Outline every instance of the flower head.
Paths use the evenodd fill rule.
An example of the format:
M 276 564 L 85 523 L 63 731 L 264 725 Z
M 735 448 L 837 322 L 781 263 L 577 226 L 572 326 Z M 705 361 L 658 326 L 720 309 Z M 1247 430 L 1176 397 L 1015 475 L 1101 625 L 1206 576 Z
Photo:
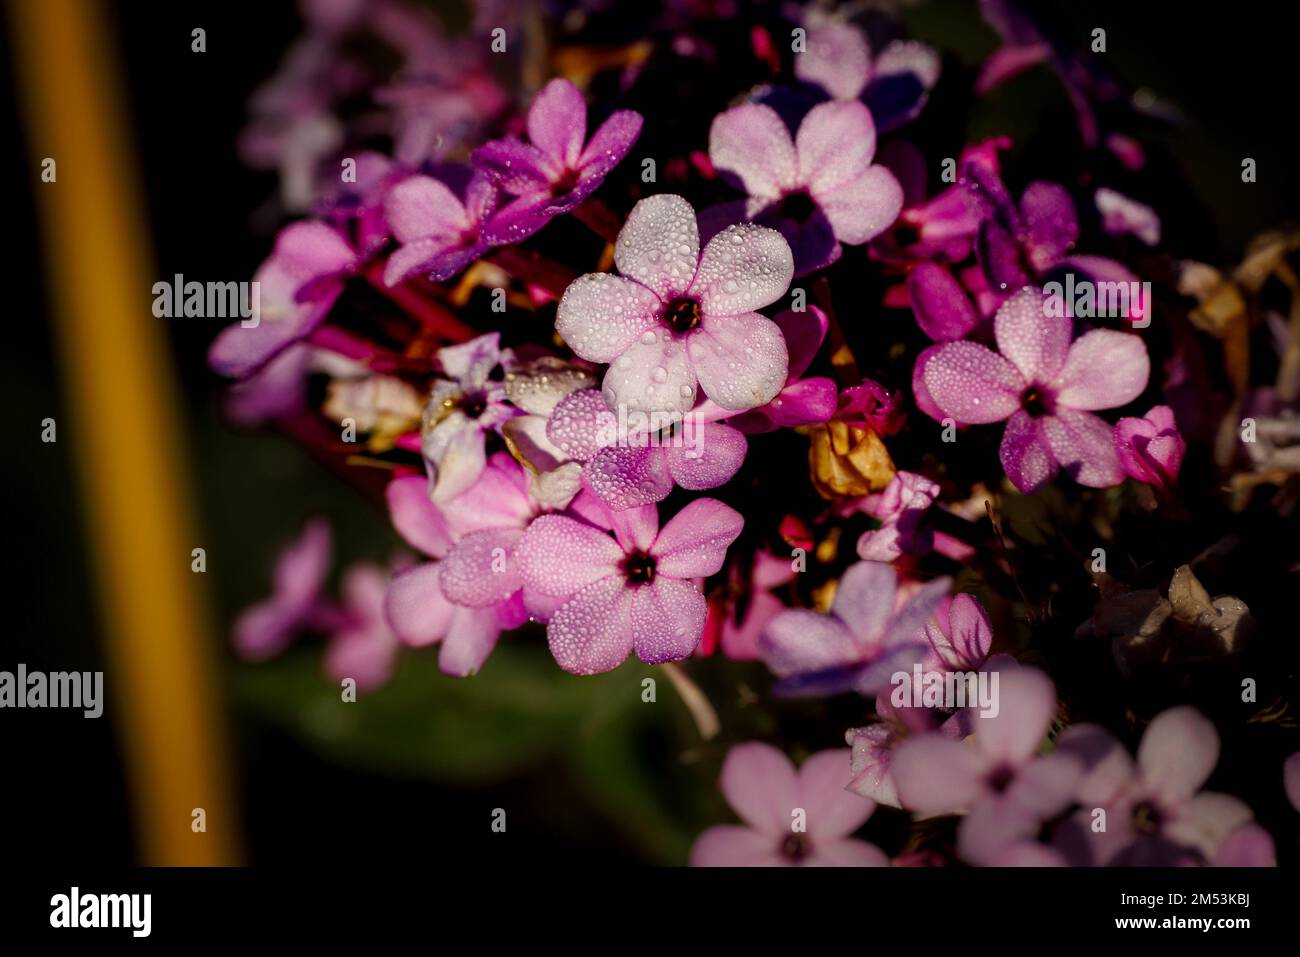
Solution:
M 275 656 L 288 647 L 297 632 L 311 624 L 320 603 L 332 556 L 332 535 L 329 523 L 317 517 L 306 524 L 299 538 L 281 552 L 274 566 L 272 595 L 265 600 L 247 608 L 233 625 L 233 642 L 236 653 L 244 659 L 261 660 Z
M 1007 475 L 1020 491 L 1030 492 L 1049 482 L 1062 466 L 1078 483 L 1099 488 L 1120 483 L 1123 475 L 1109 425 L 1091 411 L 1123 405 L 1137 397 L 1147 385 L 1150 364 L 1144 344 L 1137 336 L 1110 330 L 1093 330 L 1071 343 L 1072 321 L 1045 308 L 1042 292 L 1027 286 L 1006 301 L 996 313 L 994 329 L 1001 355 L 971 341 L 946 342 L 924 351 L 918 359 L 914 377 L 919 407 L 937 419 L 950 418 L 958 423 L 983 424 L 1007 420 L 999 454 Z
M 1125 417 L 1117 421 L 1114 432 L 1114 444 L 1119 463 L 1125 474 L 1139 481 L 1164 489 L 1172 485 L 1177 477 L 1187 444 L 1179 433 L 1170 406 L 1154 406 L 1143 418 Z
M 576 674 L 592 674 L 616 669 L 634 650 L 642 662 L 657 663 L 689 657 L 702 636 L 707 610 L 706 600 L 694 580 L 719 572 L 727 549 L 740 533 L 744 521 L 738 512 L 711 498 L 693 500 L 660 530 L 655 505 L 595 516 L 612 524 L 613 538 L 601 527 L 568 515 L 541 515 L 529 525 L 516 552 L 523 583 L 535 596 L 529 610 L 550 612 L 547 631 L 551 652 L 562 668 Z
M 688 412 L 697 401 L 697 386 L 719 406 L 734 413 L 770 403 L 787 381 L 788 351 L 779 327 L 754 311 L 777 300 L 788 288 L 793 269 L 790 247 L 777 231 L 748 224 L 732 226 L 715 236 L 700 253 L 698 224 L 692 206 L 680 196 L 661 194 L 644 199 L 635 206 L 617 238 L 614 257 L 622 276 L 600 273 L 583 275 L 568 286 L 558 307 L 556 330 L 579 357 L 611 365 L 602 384 L 607 406 L 645 412 Z
M 845 789 L 850 777 L 847 749 L 821 751 L 809 757 L 797 771 L 791 761 L 777 749 L 757 741 L 735 746 L 726 756 L 719 784 L 725 798 L 747 826 L 715 826 L 699 836 L 691 852 L 691 866 L 889 866 L 888 858 L 878 847 L 850 836 L 872 816 L 876 804 Z
M 475 173 L 464 186 L 463 199 L 442 181 L 428 176 L 413 176 L 399 183 L 388 192 L 384 200 L 384 216 L 401 246 L 391 254 L 384 269 L 383 282 L 391 287 L 419 273 L 436 282 L 452 277 L 486 250 L 489 244 L 483 239 L 483 228 L 497 201 L 496 189 L 485 175 Z
M 496 140 L 473 151 L 472 162 L 506 192 L 516 197 L 489 222 L 484 234 L 492 244 L 518 242 L 538 231 L 557 215 L 571 211 L 599 187 L 608 173 L 624 158 L 639 134 L 643 118 L 634 111 L 615 111 L 587 141 L 587 109 L 581 94 L 571 81 L 554 78 L 535 96 L 527 117 L 529 145 L 514 139 Z

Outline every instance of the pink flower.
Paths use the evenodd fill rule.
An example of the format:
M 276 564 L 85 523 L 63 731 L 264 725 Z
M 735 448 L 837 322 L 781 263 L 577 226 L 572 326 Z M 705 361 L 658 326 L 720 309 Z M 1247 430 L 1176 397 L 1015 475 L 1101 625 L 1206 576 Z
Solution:
M 724 598 L 710 603 L 710 616 L 706 636 L 721 646 L 722 653 L 730 660 L 747 661 L 759 659 L 757 640 L 769 621 L 786 610 L 785 604 L 774 594 L 774 590 L 792 581 L 796 574 L 790 559 L 779 557 L 765 550 L 756 551 L 749 569 L 743 569 L 737 564 L 732 565 L 729 591 Z M 709 643 L 707 647 L 702 643 L 701 654 L 710 654 L 716 645 Z
M 752 742 L 733 747 L 725 758 L 719 783 L 723 794 L 746 826 L 714 826 L 700 835 L 691 851 L 691 866 L 888 866 L 889 859 L 878 847 L 850 836 L 869 819 L 875 809 L 875 803 L 844 790 L 849 778 L 849 752 L 844 749 L 821 751 L 809 757 L 798 770 L 784 754 L 767 744 Z
M 779 229 L 794 251 L 796 274 L 807 274 L 839 259 L 841 242 L 858 246 L 883 232 L 897 217 L 903 202 L 903 190 L 890 170 L 870 164 L 875 152 L 876 134 L 870 111 L 859 102 L 827 102 L 814 107 L 805 117 L 794 140 L 777 112 L 765 104 L 745 103 L 716 116 L 710 131 L 709 157 L 715 169 L 728 176 L 749 194 L 745 202 L 727 206 L 725 218 L 759 222 Z
M 930 653 L 924 664 L 927 671 L 951 672 L 968 672 L 978 670 L 988 661 L 993 639 L 992 626 L 987 612 L 978 599 L 971 595 L 963 593 L 942 600 L 936 608 L 934 616 L 925 626 L 926 637 L 930 645 Z
M 592 674 L 616 669 L 633 651 L 647 664 L 679 660 L 692 654 L 702 635 L 707 611 L 705 599 L 694 579 L 710 576 L 721 570 L 727 548 L 740 533 L 744 520 L 735 510 L 711 498 L 693 500 L 660 530 L 655 505 L 608 514 L 615 536 L 569 515 L 541 515 L 530 524 L 516 552 L 523 583 L 538 596 L 528 607 L 550 612 L 547 634 L 552 654 L 563 669 L 576 674 Z
M 1169 488 L 1176 480 L 1187 445 L 1177 430 L 1173 411 L 1169 406 L 1155 406 L 1143 418 L 1123 417 L 1117 421 L 1114 431 L 1114 444 L 1119 463 L 1125 474 L 1139 481 L 1164 489 Z
M 331 635 L 324 657 L 324 669 L 334 680 L 353 679 L 359 691 L 380 688 L 391 679 L 401 645 L 388 624 L 384 615 L 385 598 L 390 578 L 382 568 L 368 563 L 357 563 L 344 573 L 342 584 L 343 607 L 340 625 Z
M 934 733 L 907 738 L 894 755 L 892 772 L 902 806 L 923 814 L 967 813 L 958 830 L 958 851 L 967 862 L 988 865 L 1010 846 L 1035 838 L 1041 824 L 1069 807 L 1084 766 L 1072 755 L 1058 754 L 1036 757 L 1038 748 L 1049 728 L 1057 706 L 1054 687 L 1045 674 L 1033 668 L 1020 668 L 1001 672 L 998 713 L 978 718 L 972 740 L 965 742 Z
M 634 207 L 616 241 L 615 261 L 623 275 L 587 274 L 570 283 L 558 307 L 556 330 L 577 355 L 594 362 L 611 363 L 602 383 L 607 406 L 650 413 L 685 413 L 695 405 L 698 385 L 718 406 L 735 413 L 769 403 L 787 382 L 788 350 L 777 325 L 753 311 L 776 301 L 788 288 L 793 268 L 790 247 L 777 231 L 747 224 L 733 226 L 714 237 L 700 254 L 698 225 L 692 206 L 680 196 L 661 194 L 642 200 Z
M 281 552 L 274 567 L 272 596 L 246 609 L 235 622 L 233 628 L 233 644 L 237 655 L 248 660 L 266 660 L 286 649 L 296 634 L 310 625 L 321 605 L 321 596 L 332 557 L 332 536 L 329 523 L 320 517 L 308 521 L 299 538 Z
M 527 475 L 506 452 L 492 455 L 470 489 L 439 507 L 428 498 L 428 482 L 421 476 L 397 478 L 386 489 L 392 524 L 409 544 L 437 560 L 416 566 L 394 577 L 385 599 L 386 618 L 397 636 L 408 645 L 419 647 L 440 643 L 439 668 L 448 675 L 465 676 L 477 672 L 491 653 L 502 630 L 518 627 L 526 620 L 516 550 L 524 528 L 538 511 L 528 494 Z
M 939 494 L 939 485 L 923 476 L 900 470 L 882 492 L 863 499 L 862 510 L 882 523 L 880 528 L 864 532 L 856 545 L 860 559 L 881 562 L 892 562 L 903 554 L 925 554 L 933 547 L 933 534 L 923 523 L 929 509 Z
M 482 473 L 486 459 L 485 443 L 487 434 L 498 429 L 519 412 L 507 402 L 505 385 L 493 372 L 511 365 L 513 358 L 509 351 L 499 349 L 499 333 L 490 333 L 465 343 L 440 349 L 437 354 L 438 367 L 443 376 L 434 381 L 424 415 L 422 452 L 431 477 L 431 494 L 434 502 L 445 503 L 468 490 Z
M 778 694 L 831 694 L 852 689 L 870 696 L 885 686 L 896 671 L 909 671 L 928 651 L 923 627 L 952 583 L 946 576 L 927 583 L 904 596 L 899 594 L 895 569 L 888 564 L 866 561 L 850 566 L 839 583 L 829 616 L 804 609 L 790 609 L 772 620 L 759 639 L 759 653 L 765 663 L 781 679 L 773 689 Z
M 1218 762 L 1220 743 L 1215 727 L 1196 710 L 1185 706 L 1162 711 L 1148 726 L 1139 745 L 1135 764 L 1121 744 L 1096 725 L 1077 725 L 1067 729 L 1058 739 L 1058 752 L 1075 756 L 1086 764 L 1087 772 L 1076 788 L 1081 810 L 1057 832 L 1056 843 L 1076 865 L 1168 866 L 1185 862 L 1189 855 L 1212 860 L 1224 838 L 1253 819 L 1249 808 L 1231 795 L 1199 791 Z M 1095 809 L 1105 810 L 1105 830 L 1094 830 Z
M 1071 344 L 1072 321 L 1044 308 L 1044 296 L 1036 287 L 1025 287 L 999 307 L 993 329 L 1002 356 L 972 341 L 946 342 L 924 351 L 918 359 L 914 376 L 918 405 L 935 419 L 950 418 L 961 424 L 983 424 L 1007 420 L 999 456 L 1010 480 L 1023 492 L 1032 492 L 1051 480 L 1062 465 L 1079 484 L 1100 488 L 1120 483 L 1123 475 L 1109 426 L 1090 411 L 1124 405 L 1138 396 L 1148 383 L 1149 362 L 1145 346 L 1135 335 L 1108 330 L 1092 330 Z
M 383 280 L 386 285 L 393 286 L 416 274 L 421 274 L 434 281 L 442 281 L 453 276 L 489 248 L 482 236 L 484 224 L 496 205 L 498 192 L 483 174 L 474 174 L 464 186 L 463 201 L 446 183 L 428 176 L 413 176 L 399 183 L 388 192 L 384 200 L 384 216 L 401 246 L 391 254 L 385 266 Z
M 299 222 L 286 227 L 277 238 L 273 253 L 255 273 L 253 281 L 258 284 L 259 314 L 257 324 L 245 326 L 242 321 L 225 328 L 212 343 L 208 357 L 210 367 L 219 374 L 236 378 L 246 378 L 290 346 L 309 336 L 324 319 L 343 289 L 343 279 L 356 268 L 359 258 L 338 230 L 321 222 Z
M 640 132 L 643 117 L 634 111 L 615 111 L 587 142 L 587 107 L 578 89 L 567 79 L 553 79 L 538 93 L 529 109 L 527 127 L 531 145 L 517 140 L 496 140 L 473 151 L 472 162 L 506 192 L 518 197 L 495 216 L 485 230 L 485 238 L 492 244 L 518 242 L 537 232 L 555 216 L 571 211 L 600 186 L 606 176 L 627 154 Z

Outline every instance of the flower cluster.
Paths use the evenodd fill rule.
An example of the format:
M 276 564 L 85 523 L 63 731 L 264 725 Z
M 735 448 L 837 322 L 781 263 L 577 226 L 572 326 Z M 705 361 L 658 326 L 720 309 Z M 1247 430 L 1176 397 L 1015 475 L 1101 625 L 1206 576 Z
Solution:
M 614 13 L 582 3 L 554 26 L 541 83 L 527 25 L 490 3 L 463 36 L 396 2 L 307 5 L 310 36 L 257 98 L 243 148 L 249 162 L 281 170 L 288 222 L 259 270 L 261 321 L 226 328 L 211 345 L 211 369 L 233 380 L 228 409 L 240 423 L 276 425 L 382 499 L 408 553 L 345 573 L 341 603 L 323 597 L 331 550 L 328 526 L 315 519 L 277 562 L 272 593 L 235 622 L 235 651 L 252 660 L 280 654 L 299 631 L 328 634 L 327 672 L 379 689 L 410 650 L 438 645 L 437 668 L 462 679 L 489 668 L 500 641 L 545 642 L 558 668 L 579 676 L 616 671 L 631 657 L 669 670 L 697 712 L 714 708 L 689 673 L 708 673 L 715 650 L 744 666 L 776 721 L 722 720 L 721 791 L 744 824 L 705 830 L 690 855 L 694 864 L 1273 864 L 1279 848 L 1251 808 L 1284 786 L 1274 763 L 1257 784 L 1219 772 L 1222 750 L 1296 748 L 1275 725 L 1294 687 L 1255 688 L 1276 664 L 1282 574 L 1249 554 L 1254 512 L 1295 509 L 1299 326 L 1261 296 L 1300 240 L 1278 238 L 1235 273 L 1182 259 L 1167 237 L 1135 121 L 1102 126 L 1113 82 L 1086 71 L 1012 4 L 985 4 L 1003 43 L 966 93 L 993 99 L 1009 76 L 1043 63 L 1055 69 L 1077 114 L 1080 150 L 1057 150 L 1059 167 L 1025 175 L 1023 145 L 998 135 L 944 155 L 964 127 L 934 109 L 947 79 L 938 50 L 843 13 L 789 5 L 747 24 L 708 4 L 675 5 L 639 26 L 649 40 L 595 50 Z M 781 736 L 788 699 L 849 702 L 863 718 Z M 386 45 L 403 66 L 385 78 L 346 39 L 359 34 Z M 913 838 L 881 847 L 857 833 L 893 816 L 907 820 Z M 1300 754 L 1286 764 L 1286 793 L 1299 802 Z M 1256 335 L 1251 318 L 1267 314 L 1272 335 Z

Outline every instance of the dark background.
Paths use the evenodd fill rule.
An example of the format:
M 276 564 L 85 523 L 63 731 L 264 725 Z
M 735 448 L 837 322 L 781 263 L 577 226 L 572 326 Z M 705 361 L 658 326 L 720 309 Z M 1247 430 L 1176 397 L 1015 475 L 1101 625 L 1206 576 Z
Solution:
M 1175 254 L 1231 265 L 1249 236 L 1296 216 L 1294 33 L 1286 5 L 1243 2 L 1213 7 L 1129 1 L 1052 6 L 1054 18 L 1084 46 L 1094 25 L 1108 29 L 1108 64 L 1135 87 L 1148 87 L 1186 112 L 1188 126 L 1160 135 L 1188 178 L 1164 183 L 1165 195 L 1141 196 L 1165 216 L 1165 243 Z M 273 175 L 245 171 L 233 152 L 250 90 L 270 75 L 300 26 L 291 3 L 196 2 L 184 4 L 116 3 L 112 42 L 121 50 L 160 276 L 249 277 L 270 246 L 264 207 L 276 188 Z M 510 855 L 588 863 L 629 861 L 642 856 L 623 831 L 606 823 L 549 759 L 512 776 L 506 784 L 450 786 L 416 775 L 359 769 L 322 754 L 255 710 L 236 706 L 234 722 L 237 778 L 250 860 L 257 862 L 402 858 L 434 851 L 452 858 L 504 853 L 485 828 L 462 826 L 501 803 L 512 807 Z M 74 482 L 76 442 L 40 443 L 39 420 L 64 411 L 45 304 L 32 194 L 38 178 L 8 97 L 3 129 L 6 194 L 5 282 L 8 293 L 0 371 L 5 428 L 3 478 L 6 626 L 0 639 L 0 667 L 57 670 L 101 668 L 98 627 Z M 181 444 L 197 488 L 223 630 L 241 607 L 264 594 L 272 554 L 315 511 L 333 518 L 341 557 L 383 559 L 395 541 L 379 515 L 281 438 L 235 432 L 219 420 L 217 380 L 205 370 L 204 353 L 220 321 L 196 320 L 167 324 L 183 395 L 187 434 L 159 439 Z M 111 708 L 98 722 L 60 711 L 0 712 L 0 739 L 4 744 L 5 858 L 129 863 L 135 858 Z M 979 104 L 971 122 L 986 131 L 1002 124 L 1073 149 L 1073 115 L 1056 81 L 1039 69 L 994 101 Z M 995 43 L 969 3 L 936 2 L 905 13 L 914 35 L 958 57 L 944 67 L 972 67 Z M 1258 183 L 1243 188 L 1239 163 L 1245 155 L 1258 160 Z M 12 63 L 10 24 L 0 19 L 0 59 Z M 190 29 L 207 29 L 207 53 L 190 53 Z

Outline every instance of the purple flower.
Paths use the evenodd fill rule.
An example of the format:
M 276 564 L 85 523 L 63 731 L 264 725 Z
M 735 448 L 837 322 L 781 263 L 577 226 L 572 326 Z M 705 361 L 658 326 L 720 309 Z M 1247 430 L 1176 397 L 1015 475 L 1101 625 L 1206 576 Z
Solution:
M 298 632 L 312 624 L 321 603 L 321 598 L 332 555 L 332 536 L 329 524 L 323 518 L 313 518 L 306 524 L 299 538 L 281 552 L 274 567 L 272 596 L 248 608 L 238 618 L 233 625 L 233 644 L 237 655 L 248 660 L 266 660 L 285 650 Z
M 486 459 L 485 443 L 487 433 L 496 430 L 519 412 L 508 404 L 504 383 L 491 375 L 497 367 L 511 365 L 512 356 L 499 348 L 499 333 L 490 333 L 465 343 L 439 350 L 437 354 L 439 370 L 445 376 L 434 381 L 426 407 L 422 432 L 422 452 L 430 474 L 433 502 L 445 503 L 468 490 L 482 472 Z
M 616 669 L 634 651 L 646 664 L 679 660 L 692 654 L 702 635 L 707 611 L 706 600 L 694 580 L 719 572 L 728 547 L 740 533 L 744 520 L 735 510 L 711 498 L 693 500 L 660 530 L 655 505 L 610 514 L 615 538 L 596 526 L 567 515 L 541 515 L 530 524 L 516 552 L 523 583 L 538 597 L 529 610 L 551 612 L 547 632 L 551 652 L 562 668 L 574 674 L 593 674 Z
M 927 815 L 967 812 L 958 830 L 958 851 L 967 862 L 979 865 L 991 864 L 1011 846 L 1035 838 L 1041 824 L 1070 807 L 1084 765 L 1073 755 L 1055 753 L 1038 758 L 1037 750 L 1050 726 L 1057 704 L 1053 685 L 1044 673 L 1028 667 L 1001 672 L 998 713 L 978 719 L 973 737 L 965 742 L 934 733 L 907 738 L 894 755 L 892 772 L 903 807 Z
M 848 750 L 843 749 L 822 751 L 810 756 L 797 771 L 786 755 L 767 744 L 752 742 L 732 747 L 724 762 L 719 784 L 727 802 L 747 826 L 714 826 L 700 835 L 691 851 L 692 867 L 723 866 L 889 866 L 889 859 L 878 847 L 850 836 L 872 816 L 876 803 L 844 790 L 850 778 Z
M 788 351 L 779 327 L 754 311 L 777 300 L 788 288 L 793 269 L 790 247 L 777 231 L 748 224 L 733 226 L 715 236 L 700 254 L 698 225 L 692 206 L 680 196 L 661 194 L 642 200 L 634 207 L 617 239 L 614 259 L 623 276 L 601 273 L 583 275 L 568 286 L 558 307 L 556 330 L 576 354 L 591 361 L 611 364 L 602 383 L 607 406 L 649 413 L 685 413 L 696 404 L 698 387 L 724 410 L 742 411 L 769 403 L 787 382 Z
M 483 226 L 497 204 L 497 192 L 491 182 L 481 174 L 476 174 L 466 183 L 463 202 L 443 181 L 426 176 L 413 176 L 399 183 L 388 192 L 384 200 L 384 215 L 395 237 L 402 245 L 389 256 L 382 279 L 386 285 L 393 286 L 418 273 L 434 281 L 449 279 L 489 248 L 482 236 Z
M 1076 790 L 1082 809 L 1059 829 L 1055 842 L 1076 865 L 1167 866 L 1186 862 L 1189 855 L 1212 860 L 1224 838 L 1253 820 L 1250 809 L 1235 797 L 1200 790 L 1218 762 L 1220 743 L 1215 727 L 1193 708 L 1184 706 L 1165 710 L 1150 723 L 1139 746 L 1136 761 L 1105 730 L 1093 725 L 1075 725 L 1063 732 L 1058 741 L 1058 751 L 1083 761 L 1087 769 Z M 1095 829 L 1098 809 L 1105 812 L 1105 829 Z
M 611 115 L 587 142 L 587 108 L 581 94 L 571 81 L 555 78 L 533 100 L 526 123 L 531 144 L 511 139 L 493 141 L 474 151 L 471 162 L 516 199 L 504 207 L 486 227 L 485 236 L 491 244 L 519 242 L 541 229 L 555 216 L 571 211 L 599 187 L 608 173 L 624 158 L 639 134 L 643 118 L 634 111 L 618 111 Z
M 1161 222 L 1154 209 L 1109 188 L 1101 187 L 1095 193 L 1095 204 L 1102 217 L 1102 228 L 1107 234 L 1116 235 L 1132 234 L 1148 246 L 1157 246 L 1160 242 Z
M 1139 481 L 1164 489 L 1169 488 L 1176 480 L 1187 445 L 1177 429 L 1172 408 L 1163 405 L 1153 407 L 1143 418 L 1123 417 L 1117 421 L 1114 432 L 1114 444 L 1119 463 L 1125 474 Z
M 882 130 L 889 130 L 914 118 L 919 114 L 939 77 L 941 63 L 939 55 L 933 48 L 915 41 L 895 40 L 884 47 L 874 59 L 867 38 L 861 29 L 849 23 L 831 21 L 821 24 L 810 24 L 806 50 L 795 57 L 795 74 L 800 80 L 817 85 L 836 100 L 854 100 L 864 95 Z
M 993 330 L 1002 355 L 972 341 L 947 342 L 927 349 L 918 359 L 914 377 L 919 407 L 936 419 L 949 418 L 961 424 L 984 424 L 1008 420 L 999 453 L 1006 473 L 1019 490 L 1030 493 L 1050 481 L 1062 465 L 1079 484 L 1100 488 L 1120 483 L 1123 477 L 1110 426 L 1090 411 L 1124 405 L 1138 396 L 1148 383 L 1149 361 L 1144 343 L 1135 335 L 1109 330 L 1093 330 L 1071 343 L 1072 321 L 1045 308 L 1042 291 L 1028 286 L 1007 300 L 997 311 Z
M 286 227 L 277 237 L 273 253 L 259 268 L 253 279 L 258 288 L 259 314 L 256 325 L 234 324 L 223 330 L 213 342 L 208 357 L 210 367 L 219 374 L 242 379 L 254 373 L 288 347 L 310 335 L 324 319 L 343 289 L 343 278 L 354 270 L 358 262 L 355 252 L 339 232 L 323 222 L 299 222 Z
M 477 672 L 491 653 L 502 630 L 518 627 L 527 619 L 515 551 L 524 528 L 538 510 L 528 494 L 527 478 L 522 468 L 507 453 L 495 453 L 468 490 L 440 507 L 429 500 L 427 480 L 420 476 L 397 478 L 386 490 L 392 524 L 409 544 L 437 560 L 404 571 L 393 579 L 385 597 L 385 617 L 398 637 L 406 644 L 419 647 L 440 643 L 439 668 L 445 673 L 463 677 Z
M 777 112 L 766 104 L 746 103 L 715 116 L 710 132 L 709 156 L 714 167 L 749 193 L 746 201 L 721 207 L 717 215 L 732 222 L 741 219 L 772 226 L 785 235 L 795 255 L 796 274 L 807 274 L 840 258 L 840 242 L 858 246 L 883 232 L 897 217 L 903 202 L 902 188 L 888 168 L 872 165 L 877 136 L 870 112 L 859 102 L 827 102 L 814 107 L 804 118 L 794 140 Z
M 892 675 L 922 661 L 928 649 L 924 632 L 925 624 L 952 583 L 948 577 L 933 580 L 902 596 L 899 592 L 895 569 L 884 563 L 864 561 L 849 567 L 838 585 L 829 616 L 803 609 L 790 609 L 772 620 L 759 639 L 760 658 L 782 679 L 773 689 L 778 694 L 830 694 L 852 689 L 868 696 L 887 685 Z
M 941 342 L 962 339 L 980 323 L 979 313 L 960 284 L 946 267 L 935 263 L 919 263 L 908 272 L 906 285 L 910 305 L 921 330 L 934 341 Z

